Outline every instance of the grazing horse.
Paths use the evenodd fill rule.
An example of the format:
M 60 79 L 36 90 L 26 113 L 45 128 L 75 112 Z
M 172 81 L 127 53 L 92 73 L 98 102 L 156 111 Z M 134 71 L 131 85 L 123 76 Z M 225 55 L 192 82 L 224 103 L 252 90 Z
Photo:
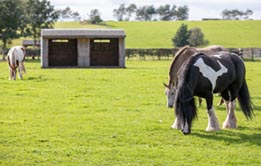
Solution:
M 226 51 L 227 51 L 224 47 L 217 45 L 213 45 L 203 48 L 197 48 L 186 46 L 180 49 L 176 54 L 173 60 L 169 70 L 169 78 L 168 85 L 164 83 L 163 84 L 166 88 L 165 92 L 167 99 L 167 107 L 172 108 L 174 104 L 175 98 L 176 86 L 178 79 L 178 73 L 183 64 L 194 54 L 197 53 L 203 53 L 207 55 L 213 55 L 217 53 L 217 52 Z M 199 98 L 199 104 L 201 104 L 201 98 Z
M 218 130 L 220 129 L 217 117 L 216 117 L 213 106 L 213 93 L 220 93 L 226 103 L 227 115 L 225 122 L 223 124 L 223 128 L 236 128 L 237 126 L 235 111 L 236 104 L 235 103 L 236 98 L 237 98 L 244 114 L 248 118 L 252 118 L 252 106 L 248 89 L 245 77 L 245 66 L 243 60 L 238 55 L 231 53 L 226 53 L 222 52 L 211 57 L 201 53 L 197 53 L 192 56 L 181 69 L 178 83 L 175 104 L 175 111 L 177 119 L 175 120 L 177 128 L 182 129 L 183 134 L 189 134 L 191 131 L 192 120 L 197 116 L 196 108 L 194 100 L 194 96 L 198 96 L 206 99 L 208 118 L 208 124 L 206 131 Z
M 9 67 L 10 73 L 9 80 L 14 80 L 16 79 L 16 75 L 17 69 L 18 67 L 19 77 L 21 80 L 22 78 L 22 74 L 23 72 L 26 73 L 26 71 L 23 63 L 25 59 L 25 51 L 24 47 L 20 46 L 15 46 L 10 49 L 7 55 L 7 59 Z

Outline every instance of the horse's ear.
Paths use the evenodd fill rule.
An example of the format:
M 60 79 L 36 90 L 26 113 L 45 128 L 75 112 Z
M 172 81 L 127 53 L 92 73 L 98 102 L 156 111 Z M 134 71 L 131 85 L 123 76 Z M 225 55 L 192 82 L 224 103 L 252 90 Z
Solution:
M 169 88 L 169 86 L 165 83 L 163 81 L 163 86 L 167 88 Z

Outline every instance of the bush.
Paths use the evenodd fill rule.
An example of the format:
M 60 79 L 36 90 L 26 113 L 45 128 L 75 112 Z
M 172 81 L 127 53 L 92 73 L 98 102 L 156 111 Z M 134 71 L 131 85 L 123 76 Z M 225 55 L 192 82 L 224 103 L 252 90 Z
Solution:
M 188 30 L 187 25 L 182 23 L 178 30 L 177 31 L 175 35 L 172 39 L 173 45 L 175 47 L 182 47 L 189 44 L 188 41 L 188 37 L 189 39 L 190 34 Z
M 190 35 L 187 41 L 188 41 L 189 45 L 194 47 L 199 46 L 206 45 L 210 42 L 209 41 L 204 39 L 204 34 L 201 30 L 200 28 L 196 27 L 197 28 L 193 28 L 189 30 L 190 34 Z
M 201 29 L 197 27 L 192 29 L 188 30 L 187 25 L 186 25 L 182 23 L 178 30 L 177 31 L 175 35 L 172 39 L 173 45 L 175 47 L 182 47 L 186 45 L 189 45 L 195 47 L 199 46 L 206 45 L 210 42 L 209 41 L 204 39 L 204 34 L 201 30 Z

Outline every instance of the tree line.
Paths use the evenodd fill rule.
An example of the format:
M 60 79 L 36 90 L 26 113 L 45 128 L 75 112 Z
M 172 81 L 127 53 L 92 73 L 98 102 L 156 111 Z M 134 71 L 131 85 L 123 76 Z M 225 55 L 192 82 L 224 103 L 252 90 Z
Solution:
M 127 7 L 123 2 L 118 8 L 113 10 L 113 16 L 119 21 L 128 21 L 132 18 L 135 20 L 143 21 L 160 20 L 168 21 L 173 20 L 187 20 L 188 18 L 189 13 L 189 9 L 186 5 L 178 7 L 174 5 L 167 4 L 159 6 L 158 8 L 153 5 L 149 5 L 139 6 L 139 7 L 135 4 L 129 4 Z
M 141 21 L 158 21 L 156 20 L 166 21 L 188 20 L 189 16 L 189 7 L 185 5 L 179 7 L 175 5 L 166 4 L 156 7 L 153 5 L 149 5 L 139 6 L 139 7 L 135 4 L 131 4 L 127 5 L 123 3 L 117 8 L 113 10 L 113 17 L 118 21 L 128 21 L 132 20 Z M 88 15 L 90 19 L 82 19 L 80 15 L 77 11 L 72 11 L 69 6 L 64 9 L 60 9 L 56 10 L 59 17 L 59 20 L 64 21 L 86 21 L 90 23 L 97 24 L 102 22 L 101 14 L 98 9 L 92 9 Z M 220 14 L 223 20 L 246 20 L 251 18 L 249 17 L 253 14 L 253 10 L 248 9 L 245 11 L 241 11 L 237 9 L 227 10 L 229 9 L 224 9 Z
M 230 10 L 226 9 L 222 11 L 221 15 L 223 20 L 245 20 L 249 19 L 250 15 L 254 14 L 253 13 L 253 11 L 249 9 L 248 9 L 244 12 L 245 11 L 241 11 L 237 9 L 234 9 Z

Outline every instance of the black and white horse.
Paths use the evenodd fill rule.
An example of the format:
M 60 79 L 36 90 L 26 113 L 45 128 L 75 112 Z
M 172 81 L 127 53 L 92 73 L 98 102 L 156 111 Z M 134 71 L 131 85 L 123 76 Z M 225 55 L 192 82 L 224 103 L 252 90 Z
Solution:
M 197 53 L 192 56 L 183 67 L 179 76 L 178 85 L 175 103 L 175 111 L 177 118 L 172 126 L 176 126 L 176 128 L 181 129 L 184 134 L 189 134 L 191 131 L 192 121 L 197 115 L 196 108 L 194 100 L 194 96 L 198 96 L 206 99 L 208 118 L 208 124 L 206 131 L 218 130 L 220 129 L 218 120 L 215 114 L 213 106 L 213 93 L 220 93 L 226 103 L 227 115 L 225 122 L 223 124 L 223 128 L 237 128 L 235 110 L 235 103 L 236 97 L 246 118 L 252 118 L 252 108 L 249 91 L 247 85 L 245 78 L 245 65 L 241 58 L 235 54 L 231 53 L 226 53 L 222 52 L 214 56 L 208 56 L 201 53 Z

